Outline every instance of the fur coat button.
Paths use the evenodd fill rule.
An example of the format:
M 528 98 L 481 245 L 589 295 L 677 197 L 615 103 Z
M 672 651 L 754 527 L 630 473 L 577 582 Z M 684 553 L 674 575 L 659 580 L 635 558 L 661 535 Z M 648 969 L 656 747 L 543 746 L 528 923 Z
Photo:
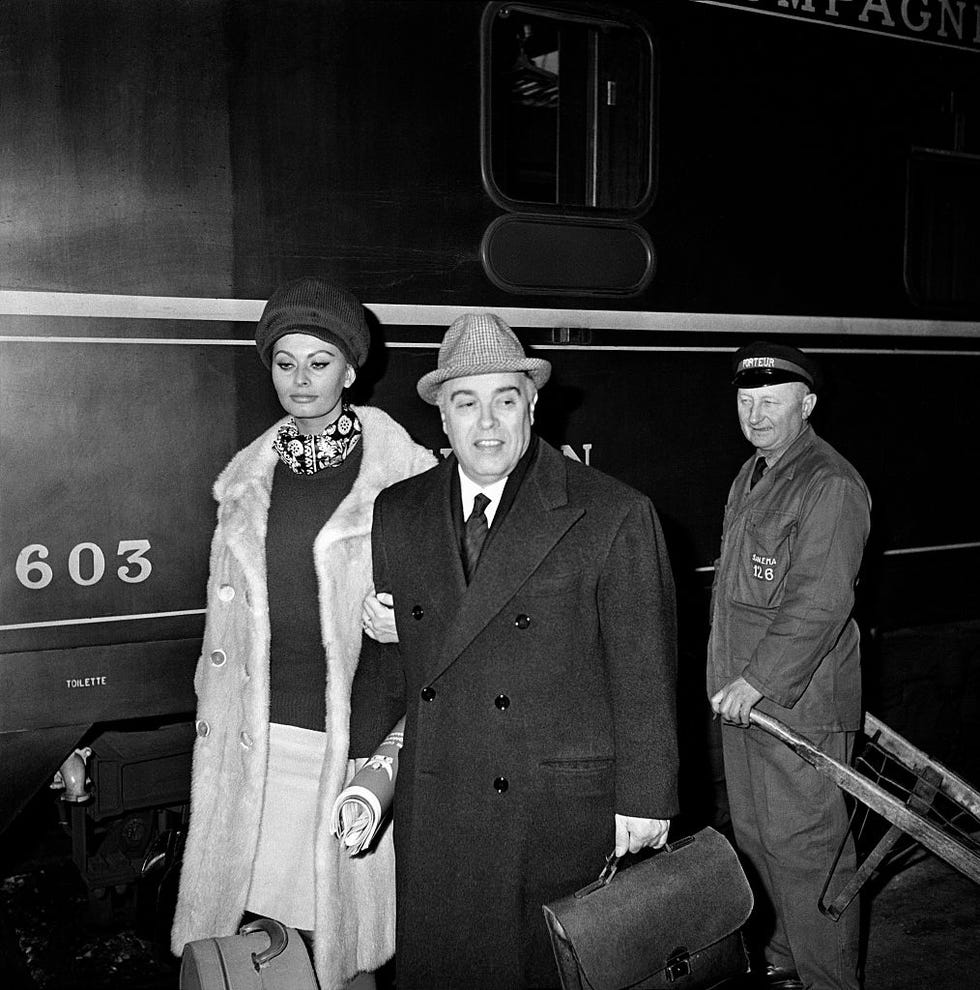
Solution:
M 242 731 L 240 734 L 240 742 L 244 749 L 249 749 L 253 746 L 253 742 L 252 738 L 248 732 Z
M 198 736 L 203 738 L 208 736 L 211 731 L 209 723 L 205 720 L 201 719 L 196 722 L 196 731 Z
M 227 603 L 232 601 L 236 594 L 235 589 L 232 585 L 224 584 L 218 588 L 218 596 L 221 601 Z
M 227 659 L 227 657 L 224 651 L 216 648 L 210 655 L 210 661 L 214 666 L 219 667 L 224 665 Z

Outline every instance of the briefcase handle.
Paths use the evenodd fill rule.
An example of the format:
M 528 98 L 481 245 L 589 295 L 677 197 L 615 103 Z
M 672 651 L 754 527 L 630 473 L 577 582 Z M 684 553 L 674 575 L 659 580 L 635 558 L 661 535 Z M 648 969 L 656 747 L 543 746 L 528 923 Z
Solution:
M 604 866 L 597 879 L 574 893 L 574 897 L 579 898 L 584 897 L 591 893 L 608 885 L 615 875 L 622 857 L 616 855 L 615 850 L 607 856 Z M 691 835 L 679 839 L 675 842 L 666 844 L 654 852 L 654 855 L 662 853 L 670 853 L 694 842 L 697 836 Z

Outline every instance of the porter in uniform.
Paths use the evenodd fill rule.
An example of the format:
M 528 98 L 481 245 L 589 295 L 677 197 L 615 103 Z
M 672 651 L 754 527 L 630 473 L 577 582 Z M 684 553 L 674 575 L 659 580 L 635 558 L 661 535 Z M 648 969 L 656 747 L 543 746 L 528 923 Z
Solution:
M 737 475 L 726 504 L 720 557 L 716 563 L 708 660 L 708 692 L 714 711 L 721 715 L 726 779 L 736 842 L 755 875 L 760 911 L 772 911 L 764 949 L 767 983 L 775 988 L 857 988 L 858 908 L 856 900 L 836 924 L 818 910 L 818 899 L 835 854 L 849 827 L 842 791 L 781 742 L 748 722 L 752 707 L 780 719 L 838 760 L 848 762 L 862 715 L 859 634 L 852 613 L 855 585 L 870 525 L 870 499 L 864 481 L 850 463 L 816 434 L 808 421 L 816 403 L 816 368 L 811 358 L 790 346 L 758 342 L 739 349 L 734 362 L 738 416 L 743 433 L 756 450 Z M 854 847 L 848 844 L 837 874 L 843 884 L 854 869 Z

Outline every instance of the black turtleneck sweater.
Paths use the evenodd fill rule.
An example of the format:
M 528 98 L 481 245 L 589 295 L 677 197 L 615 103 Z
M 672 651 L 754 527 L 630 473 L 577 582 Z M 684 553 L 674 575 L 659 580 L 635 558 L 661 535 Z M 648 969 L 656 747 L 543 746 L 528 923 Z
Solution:
M 321 631 L 318 591 L 313 554 L 314 539 L 353 486 L 361 464 L 363 449 L 362 440 L 340 466 L 308 475 L 295 474 L 281 462 L 276 465 L 272 487 L 266 541 L 266 563 L 271 634 L 270 655 L 270 721 L 321 731 L 325 728 L 326 665 Z

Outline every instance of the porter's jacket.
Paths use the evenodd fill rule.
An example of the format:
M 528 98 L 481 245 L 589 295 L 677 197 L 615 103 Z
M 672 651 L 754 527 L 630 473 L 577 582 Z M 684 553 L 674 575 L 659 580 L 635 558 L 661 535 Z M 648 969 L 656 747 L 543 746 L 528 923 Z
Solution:
M 857 730 L 861 723 L 861 687 L 858 626 L 852 617 L 854 590 L 870 525 L 870 497 L 861 476 L 845 459 L 808 426 L 750 492 L 747 485 L 756 456 L 745 463 L 732 485 L 725 510 L 721 554 L 716 564 L 712 603 L 712 623 L 708 654 L 708 697 L 741 675 L 765 697 L 756 707 L 795 728 L 826 731 Z
M 233 458 L 214 484 L 219 516 L 211 551 L 204 644 L 194 683 L 198 694 L 197 737 L 194 753 L 190 822 L 172 938 L 175 954 L 190 940 L 233 934 L 245 907 L 260 826 L 268 752 L 270 626 L 265 561 L 265 535 L 273 475 L 278 458 L 272 447 L 278 423 Z M 394 868 L 390 829 L 372 854 L 352 860 L 329 831 L 329 811 L 348 774 L 350 691 L 362 641 L 360 618 L 363 598 L 372 586 L 371 533 L 373 502 L 382 488 L 432 467 L 436 459 L 380 409 L 356 408 L 363 427 L 363 461 L 352 489 L 317 535 L 312 549 L 317 577 L 324 656 L 327 749 L 320 780 L 320 811 L 315 840 L 316 894 L 315 965 L 322 990 L 341 987 L 356 971 L 374 969 L 392 955 L 394 938 Z

